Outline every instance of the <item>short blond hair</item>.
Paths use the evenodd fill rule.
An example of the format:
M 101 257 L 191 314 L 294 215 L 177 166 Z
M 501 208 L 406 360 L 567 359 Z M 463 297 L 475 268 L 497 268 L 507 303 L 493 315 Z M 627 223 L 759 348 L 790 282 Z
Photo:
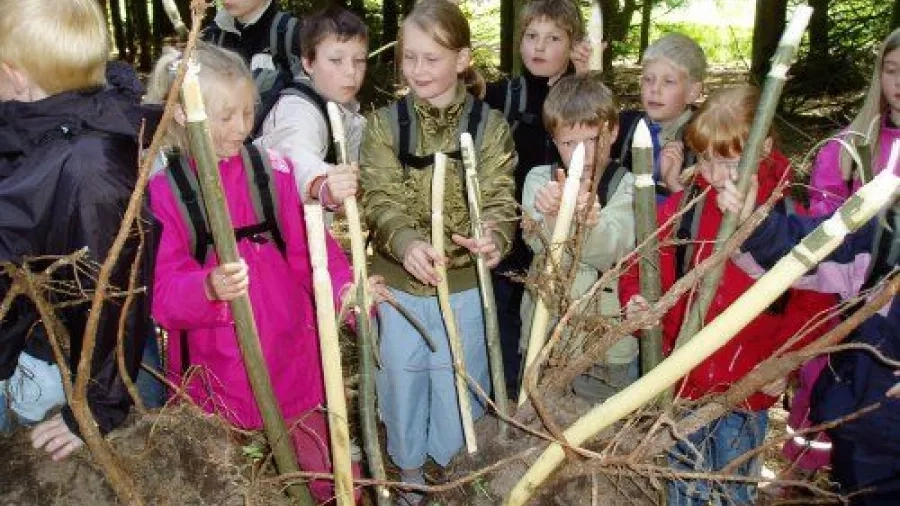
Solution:
M 48 94 L 52 95 L 68 91 L 102 86 L 106 84 L 105 76 L 106 64 L 109 54 L 109 45 L 105 17 L 96 0 L 0 0 L 0 61 L 25 72 L 30 80 Z
M 545 128 L 551 135 L 555 137 L 559 128 L 582 125 L 591 126 L 599 126 L 611 132 L 617 125 L 619 109 L 615 98 L 611 91 L 604 85 L 599 71 L 591 71 L 581 74 L 564 76 L 552 87 L 543 105 L 542 116 Z
M 568 34 L 570 47 L 585 38 L 585 23 L 580 8 L 574 0 L 532 0 L 523 7 L 520 14 L 520 31 L 517 35 L 517 40 L 521 41 L 522 36 L 530 23 L 536 20 L 548 19 Z
M 696 41 L 685 35 L 678 33 L 669 33 L 661 37 L 649 45 L 642 56 L 642 65 L 663 59 L 684 71 L 689 79 L 696 83 L 702 83 L 706 77 L 707 65 L 705 53 Z

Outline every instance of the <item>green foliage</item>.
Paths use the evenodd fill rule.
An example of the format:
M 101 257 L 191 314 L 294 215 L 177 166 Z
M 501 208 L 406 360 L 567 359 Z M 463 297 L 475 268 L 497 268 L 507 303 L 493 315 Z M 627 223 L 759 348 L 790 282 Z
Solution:
M 727 65 L 743 64 L 749 67 L 749 61 L 752 45 L 752 29 L 741 27 L 713 27 L 704 25 L 680 22 L 682 23 L 658 23 L 651 25 L 650 36 L 650 42 L 667 33 L 676 32 L 689 36 L 693 39 L 702 47 L 707 59 L 710 64 Z
M 484 2 L 462 2 L 460 7 L 469 20 L 473 47 L 473 59 L 475 65 L 488 81 L 493 81 L 499 77 L 500 56 L 500 1 L 486 1 Z

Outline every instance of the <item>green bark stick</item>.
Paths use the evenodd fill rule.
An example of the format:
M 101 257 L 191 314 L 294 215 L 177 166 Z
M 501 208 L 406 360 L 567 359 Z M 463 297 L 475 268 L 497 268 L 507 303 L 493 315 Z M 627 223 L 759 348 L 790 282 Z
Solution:
M 240 261 L 232 223 L 226 203 L 203 101 L 196 72 L 189 70 L 182 87 L 182 99 L 184 106 L 191 152 L 197 164 L 198 178 L 217 254 L 221 264 Z M 257 405 L 262 416 L 266 434 L 272 449 L 278 472 L 284 474 L 299 471 L 296 455 L 281 412 L 276 400 L 262 352 L 250 301 L 246 294 L 229 302 L 233 316 L 240 349 Z M 307 488 L 299 483 L 288 487 L 289 494 L 302 505 L 311 506 L 315 504 Z
M 765 141 L 768 136 L 780 96 L 785 84 L 787 72 L 796 56 L 801 38 L 811 16 L 812 8 L 805 5 L 797 7 L 788 26 L 783 34 L 773 59 L 770 71 L 766 78 L 758 108 L 738 166 L 739 178 L 737 186 L 740 191 L 746 194 L 750 187 L 752 176 L 756 174 Z M 718 288 L 725 265 L 721 264 L 702 279 L 697 298 L 691 306 L 686 319 L 682 326 L 676 342 L 676 348 L 682 346 L 694 336 L 702 326 L 709 306 Z M 726 241 L 736 230 L 738 223 L 737 216 L 733 213 L 725 213 L 719 229 L 714 247 L 714 253 L 720 251 Z
M 360 379 L 359 404 L 362 431 L 369 472 L 374 479 L 386 482 L 387 476 L 378 436 L 375 383 L 375 349 L 378 345 L 374 335 L 374 326 L 371 318 L 372 304 L 367 284 L 368 276 L 365 246 L 356 196 L 350 196 L 343 200 L 343 205 L 350 236 L 354 278 L 357 330 L 359 341 Z M 338 160 L 342 164 L 350 163 L 344 124 L 339 107 L 332 102 L 328 102 L 327 110 Z M 385 486 L 375 486 L 375 498 L 378 506 L 390 506 L 390 493 Z
M 564 439 L 571 445 L 578 446 L 639 408 L 670 387 L 691 370 L 723 346 L 763 311 L 798 279 L 839 246 L 848 234 L 862 227 L 886 205 L 891 203 L 900 185 L 900 178 L 888 168 L 847 200 L 836 213 L 808 235 L 740 297 L 699 333 L 697 337 L 675 351 L 654 369 L 634 383 L 590 411 L 563 432 Z M 535 462 L 513 489 L 505 502 L 505 506 L 522 506 L 551 475 L 566 457 L 561 444 L 552 443 Z M 895 167 L 900 154 L 900 140 L 893 145 L 889 167 Z
M 633 169 L 635 175 L 634 201 L 636 228 L 636 243 L 646 245 L 640 252 L 639 266 L 641 295 L 652 305 L 657 303 L 661 295 L 658 240 L 655 234 L 658 227 L 655 184 L 653 177 L 653 151 L 651 135 L 645 121 L 641 120 L 635 132 L 632 145 Z M 661 326 L 657 325 L 643 331 L 643 335 L 640 341 L 640 355 L 642 374 L 646 374 L 657 366 L 663 359 L 663 336 Z
M 477 452 L 477 442 L 470 402 L 465 363 L 464 350 L 450 301 L 449 285 L 446 268 L 443 263 L 435 263 L 435 269 L 440 280 L 437 287 L 438 301 L 447 332 L 455 376 L 455 382 L 466 447 L 469 454 Z M 441 255 L 445 255 L 444 240 L 444 228 L 443 205 L 445 190 L 445 180 L 447 157 L 444 153 L 437 152 L 435 156 L 432 185 L 432 226 L 431 235 L 433 248 Z
M 509 403 L 506 385 L 493 285 L 490 271 L 483 255 L 477 255 L 476 260 L 476 268 L 480 286 L 486 339 L 495 404 L 502 420 L 509 416 Z M 465 168 L 466 189 L 473 239 L 480 240 L 483 234 L 483 222 L 481 214 L 481 196 L 477 170 L 477 156 L 471 135 L 468 132 L 461 134 L 460 143 L 463 164 Z M 508 439 L 508 424 L 501 421 L 499 425 L 499 436 L 502 441 Z

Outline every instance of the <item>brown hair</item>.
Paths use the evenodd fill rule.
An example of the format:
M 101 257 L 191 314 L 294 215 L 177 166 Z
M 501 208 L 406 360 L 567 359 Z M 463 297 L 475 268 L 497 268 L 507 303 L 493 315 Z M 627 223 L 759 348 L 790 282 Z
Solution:
M 95 0 L 1 0 L 0 5 L 0 60 L 24 71 L 32 82 L 48 94 L 52 95 L 68 91 L 106 85 L 105 75 L 106 63 L 110 53 L 105 16 Z
M 520 29 L 516 40 L 520 41 L 529 24 L 535 20 L 548 19 L 560 27 L 568 35 L 570 48 L 575 43 L 585 38 L 585 22 L 581 10 L 574 0 L 532 0 L 523 7 L 520 14 Z
M 334 36 L 341 42 L 358 39 L 366 43 L 368 42 L 368 29 L 364 22 L 354 13 L 338 5 L 332 5 L 304 19 L 300 32 L 300 43 L 302 50 L 302 56 L 310 61 L 315 61 L 317 45 L 329 36 Z
M 430 35 L 439 45 L 454 51 L 460 51 L 464 49 L 471 49 L 471 33 L 467 18 L 456 4 L 447 0 L 423 0 L 416 3 L 414 7 L 404 20 L 404 24 L 411 23 L 424 32 Z M 460 76 L 470 94 L 481 98 L 485 89 L 485 82 L 483 77 L 471 64 Z M 402 54 L 403 41 L 401 36 L 398 45 L 398 54 Z
M 716 90 L 710 95 L 686 129 L 684 137 L 686 145 L 698 155 L 709 152 L 722 157 L 731 157 L 740 155 L 747 140 L 760 98 L 760 91 L 750 84 Z
M 542 113 L 543 122 L 546 130 L 555 136 L 557 129 L 577 125 L 600 126 L 610 132 L 617 125 L 618 117 L 618 105 L 613 94 L 602 82 L 600 71 L 591 71 L 581 74 L 564 76 L 552 87 L 544 103 Z

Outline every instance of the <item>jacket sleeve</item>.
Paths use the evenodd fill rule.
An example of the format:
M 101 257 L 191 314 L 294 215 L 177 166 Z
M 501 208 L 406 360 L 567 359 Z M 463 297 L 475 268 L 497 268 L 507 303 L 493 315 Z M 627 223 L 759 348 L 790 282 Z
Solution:
M 478 172 L 482 203 L 482 220 L 495 222 L 494 239 L 503 257 L 509 252 L 517 225 L 517 204 L 515 199 L 513 174 L 518 160 L 512 137 L 507 123 L 500 113 L 490 110 L 481 146 Z
M 840 161 L 842 146 L 837 140 L 831 140 L 821 149 L 816 158 L 810 181 L 810 190 L 809 194 L 811 215 L 821 216 L 830 214 L 836 210 L 849 195 L 850 191 L 846 186 L 840 166 Z
M 189 244 L 188 233 L 173 193 L 164 174 L 158 174 L 150 183 L 152 211 L 162 225 L 162 233 L 156 260 L 152 314 L 160 326 L 170 331 L 213 327 L 230 325 L 233 320 L 228 304 L 222 301 L 211 301 L 207 297 L 203 288 L 207 278 L 215 266 L 202 266 L 193 258 Z
M 324 175 L 331 166 L 324 161 L 331 140 L 328 136 L 327 120 L 311 102 L 301 97 L 286 95 L 279 99 L 263 122 L 261 137 L 254 141 L 260 147 L 276 151 L 290 159 L 293 165 L 295 182 L 301 199 L 306 200 L 309 194 L 309 186 L 317 176 Z
M 421 232 L 416 229 L 412 214 L 408 209 L 410 198 L 406 198 L 401 165 L 394 152 L 392 137 L 386 110 L 382 109 L 370 117 L 362 142 L 360 157 L 360 182 L 363 190 L 362 207 L 367 225 L 373 233 L 374 245 L 377 249 L 402 264 L 404 254 L 409 244 L 416 240 L 429 241 Z
M 107 258 L 116 236 L 133 190 L 133 181 L 123 168 L 129 168 L 134 161 L 135 150 L 123 149 L 123 145 L 112 141 L 90 139 L 84 145 L 93 146 L 92 142 L 100 142 L 95 150 L 84 152 L 76 150 L 64 170 L 76 180 L 74 205 L 68 222 L 71 228 L 72 244 L 87 246 L 91 261 L 102 262 Z M 105 302 L 100 313 L 87 394 L 88 405 L 102 433 L 107 433 L 123 422 L 133 402 L 123 383 L 116 355 L 123 300 L 113 299 Z M 146 338 L 151 331 L 145 293 L 135 295 L 126 318 L 125 334 L 123 338 L 126 372 L 133 378 L 137 373 Z M 127 288 L 133 264 L 142 267 L 143 261 L 137 258 L 141 238 L 133 233 L 126 242 L 110 273 L 109 284 L 114 289 L 123 290 Z M 71 335 L 73 354 L 70 365 L 74 375 L 80 357 L 82 335 Z M 77 425 L 69 407 L 63 408 L 63 415 L 68 427 L 77 433 Z M 153 251 L 146 225 L 144 231 L 144 255 Z M 83 279 L 83 288 L 90 294 L 94 288 L 92 279 Z M 88 319 L 86 307 L 77 311 L 77 318 Z M 137 281 L 139 287 L 144 284 L 146 272 L 142 272 Z
M 617 190 L 604 208 L 600 211 L 600 218 L 596 226 L 586 232 L 581 261 L 597 269 L 602 272 L 607 270 L 624 255 L 633 249 L 635 245 L 635 225 L 633 204 L 634 198 L 633 193 L 634 177 L 629 171 L 621 180 Z

